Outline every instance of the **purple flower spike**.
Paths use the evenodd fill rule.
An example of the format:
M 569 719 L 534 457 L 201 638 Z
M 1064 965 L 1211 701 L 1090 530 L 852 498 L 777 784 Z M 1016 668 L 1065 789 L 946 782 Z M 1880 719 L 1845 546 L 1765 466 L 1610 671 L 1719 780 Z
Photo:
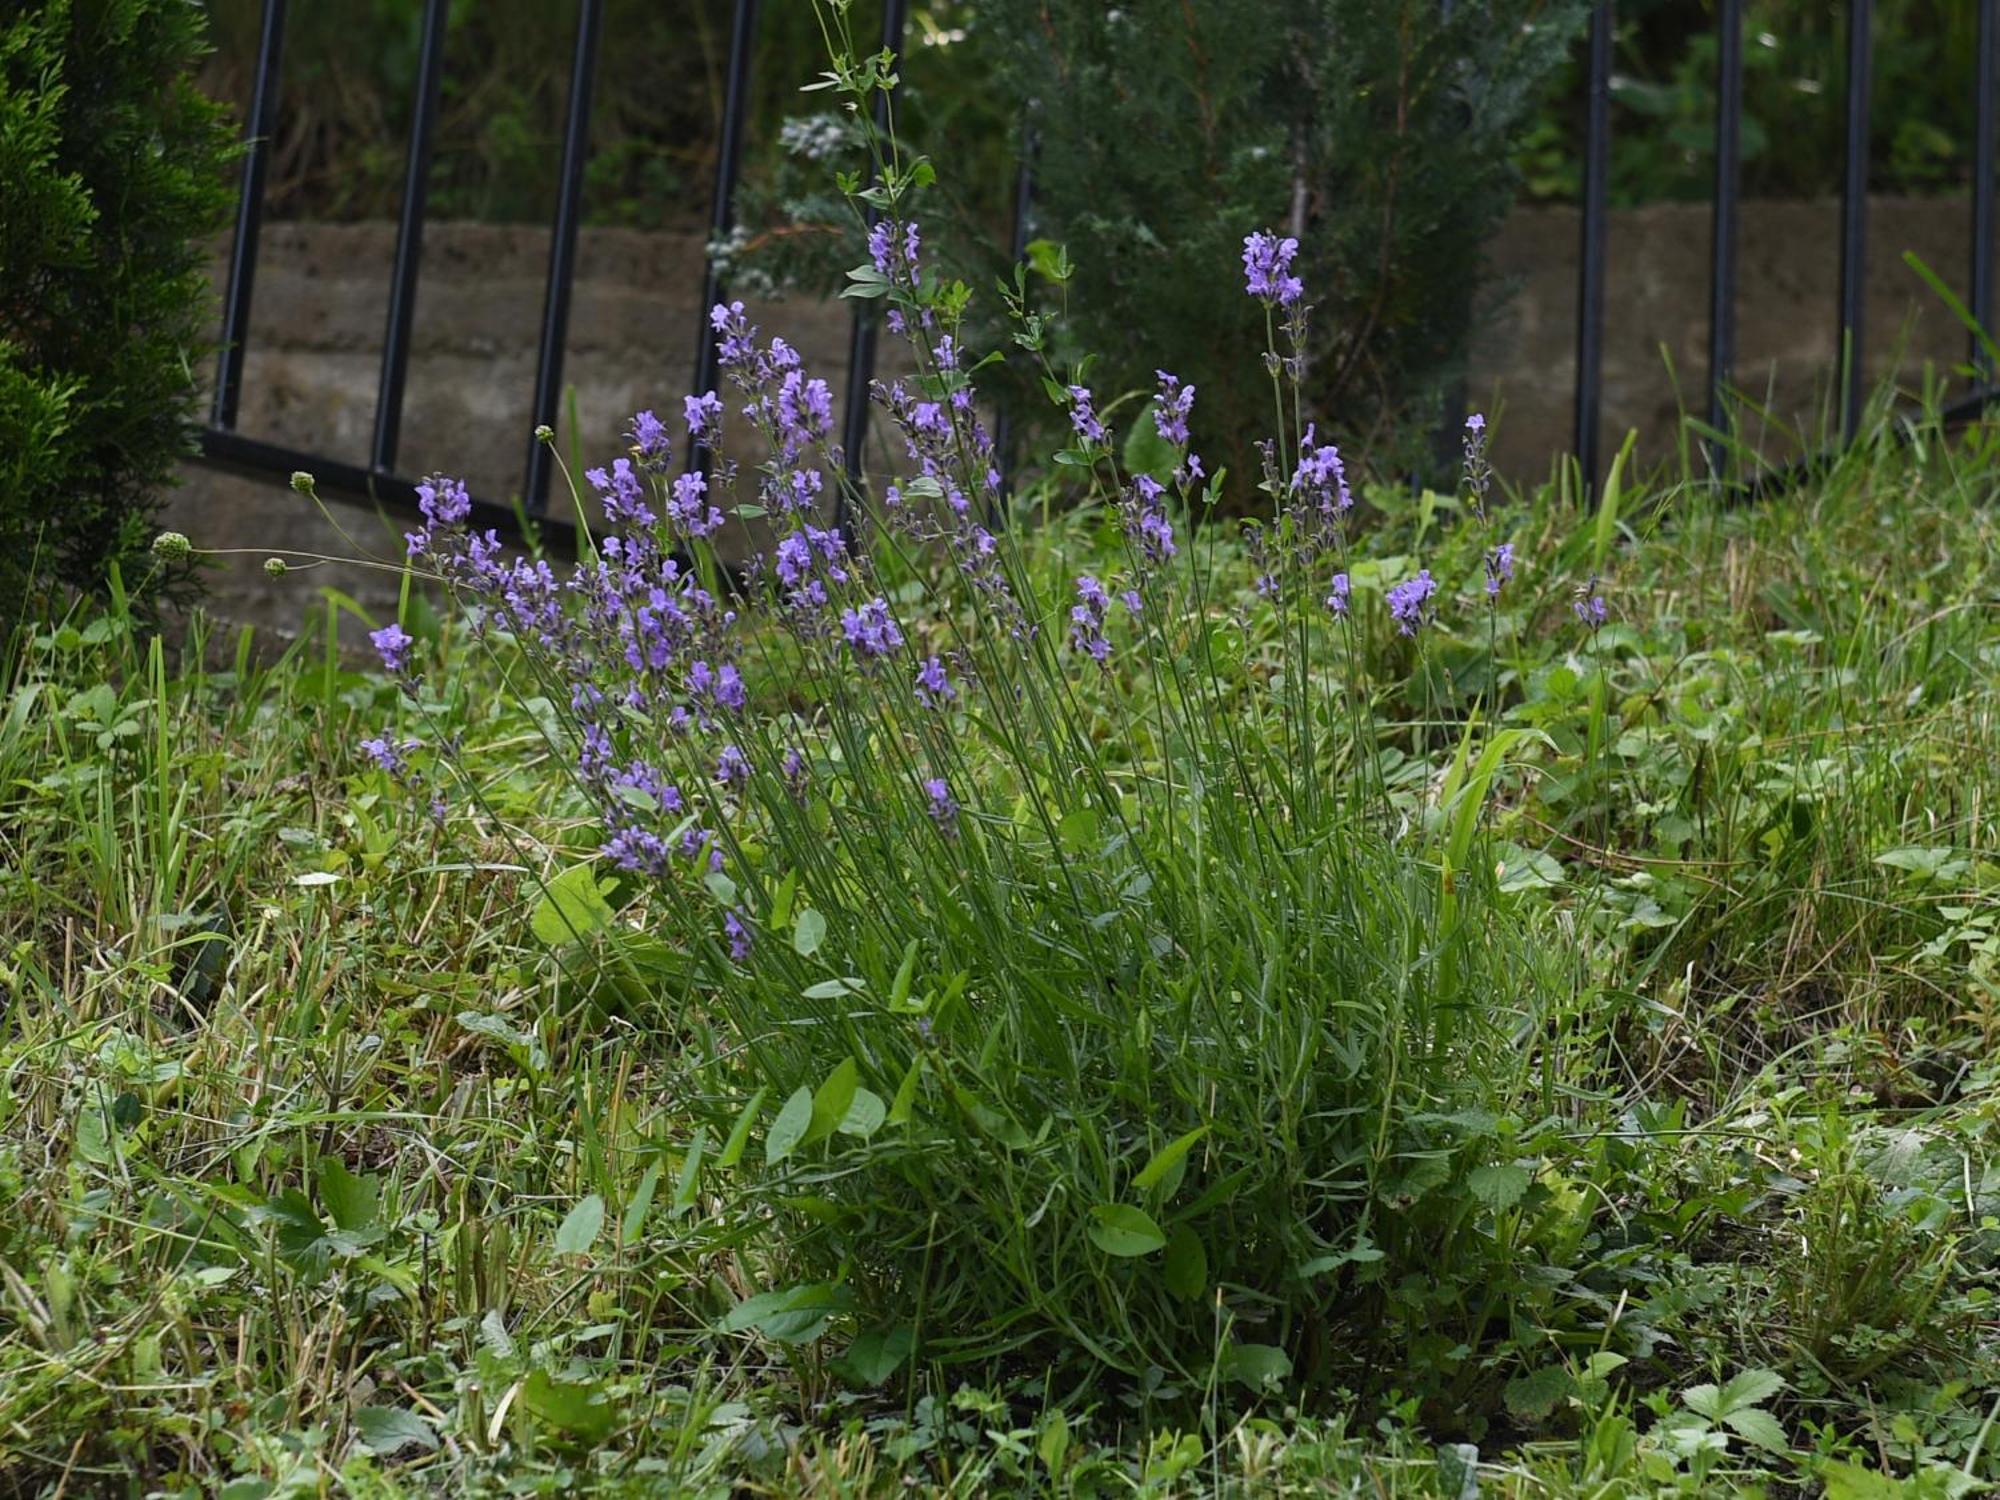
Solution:
M 691 395 L 683 397 L 684 419 L 691 440 L 702 440 L 719 433 L 723 412 L 723 406 L 716 392 L 712 390 L 699 396 Z
M 397 623 L 393 623 L 370 633 L 370 640 L 377 651 L 386 671 L 392 674 L 402 675 L 406 668 L 408 652 L 413 640 Z
M 917 671 L 914 688 L 916 697 L 925 707 L 936 708 L 955 700 L 957 693 L 951 682 L 941 659 L 933 654 L 923 662 Z
M 749 763 L 739 746 L 733 744 L 724 746 L 719 756 L 715 777 L 716 782 L 720 785 L 739 788 L 748 782 L 751 771 Z
M 1392 618 L 1396 621 L 1400 635 L 1415 636 L 1426 621 L 1427 606 L 1435 594 L 1437 586 L 1428 569 L 1424 569 L 1415 577 L 1388 590 L 1387 601 Z
M 630 432 L 633 447 L 641 458 L 649 463 L 663 465 L 669 461 L 670 451 L 667 429 L 654 412 L 649 409 L 640 411 L 633 417 Z
M 1337 617 L 1346 617 L 1349 611 L 1351 584 L 1349 574 L 1345 572 L 1338 572 L 1331 578 L 1330 591 L 1325 602 L 1328 609 Z
M 1156 429 L 1161 438 L 1178 448 L 1184 448 L 1190 440 L 1189 424 L 1195 393 L 1194 386 L 1184 384 L 1166 370 L 1156 370 L 1159 388 L 1155 397 L 1153 413 Z
M 1094 397 L 1088 388 L 1080 385 L 1066 387 L 1071 403 L 1071 422 L 1076 433 L 1087 445 L 1101 445 L 1107 441 L 1106 430 L 1094 411 Z
M 925 780 L 924 789 L 929 801 L 928 813 L 941 831 L 949 836 L 955 833 L 959 810 L 959 806 L 952 796 L 947 782 L 941 778 Z
M 857 655 L 865 659 L 886 657 L 903 645 L 903 637 L 884 598 L 877 597 L 858 610 L 842 610 L 841 623 L 844 636 Z
M 748 958 L 751 950 L 751 936 L 748 928 L 737 912 L 733 911 L 726 914 L 724 922 L 724 933 L 728 941 L 730 958 L 735 962 L 742 963 Z
M 1247 292 L 1252 296 L 1287 309 L 1293 308 L 1303 297 L 1303 282 L 1288 273 L 1299 248 L 1298 241 L 1290 236 L 1282 238 L 1260 231 L 1245 237 L 1242 259 L 1245 271 Z
M 1486 558 L 1486 589 L 1489 597 L 1497 599 L 1504 582 L 1511 581 L 1514 575 L 1515 546 L 1511 542 L 1500 544 L 1489 551 Z

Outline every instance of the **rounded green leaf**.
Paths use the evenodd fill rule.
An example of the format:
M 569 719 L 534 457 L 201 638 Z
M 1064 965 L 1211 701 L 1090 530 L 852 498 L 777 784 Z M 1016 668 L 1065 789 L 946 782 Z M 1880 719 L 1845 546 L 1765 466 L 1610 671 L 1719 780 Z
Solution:
M 813 1090 L 802 1084 L 787 1100 L 767 1134 L 765 1145 L 765 1158 L 767 1165 L 776 1165 L 790 1155 L 804 1137 L 812 1122 L 813 1108 Z
M 1090 1212 L 1093 1222 L 1089 1231 L 1090 1238 L 1100 1249 L 1115 1257 L 1130 1258 L 1148 1255 L 1167 1246 L 1167 1236 L 1157 1223 L 1142 1210 L 1125 1204 L 1099 1204 L 1091 1207 Z

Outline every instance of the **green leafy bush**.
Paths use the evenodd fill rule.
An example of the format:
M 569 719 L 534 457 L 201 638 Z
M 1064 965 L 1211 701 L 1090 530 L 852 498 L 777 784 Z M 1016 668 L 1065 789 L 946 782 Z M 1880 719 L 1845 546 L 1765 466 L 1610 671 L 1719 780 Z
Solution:
M 187 416 L 196 392 L 195 360 L 211 305 L 203 272 L 205 239 L 218 225 L 230 192 L 222 170 L 232 148 L 223 111 L 193 88 L 189 71 L 203 52 L 203 12 L 187 0 L 35 0 L 0 25 L 0 177 L 7 200 L 0 218 L 0 603 L 21 601 L 32 579 L 97 588 L 111 565 L 137 557 L 150 541 L 157 498 L 188 445 Z

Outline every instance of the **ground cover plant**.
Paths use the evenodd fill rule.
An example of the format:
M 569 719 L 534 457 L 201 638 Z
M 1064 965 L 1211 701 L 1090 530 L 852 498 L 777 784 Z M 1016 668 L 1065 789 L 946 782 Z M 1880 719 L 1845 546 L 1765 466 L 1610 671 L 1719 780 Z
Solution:
M 25 1493 L 1134 1493 L 1701 1494 L 1743 1487 L 1953 1496 L 1994 1481 L 1995 1105 L 1995 452 L 1987 430 L 1876 421 L 1872 436 L 1780 502 L 1745 507 L 1679 465 L 1505 494 L 1471 421 L 1451 494 L 1365 484 L 1304 418 L 1298 369 L 1312 294 L 1282 236 L 1249 237 L 1230 294 L 1266 339 L 1272 411 L 1261 476 L 1210 474 L 1188 437 L 1199 394 L 1167 372 L 1128 395 L 1050 360 L 1045 393 L 1072 433 L 1044 487 L 1004 500 L 961 338 L 967 292 L 929 269 L 917 212 L 934 170 L 885 139 L 852 285 L 910 345 L 916 374 L 877 393 L 903 458 L 879 488 L 844 490 L 826 388 L 738 305 L 716 309 L 726 386 L 634 421 L 628 451 L 574 478 L 605 515 L 574 570 L 467 531 L 462 489 L 430 482 L 394 620 L 328 591 L 312 635 L 275 657 L 197 626 L 176 650 L 135 623 L 127 598 L 22 632 L 0 702 L 0 1476 Z M 829 81 L 867 119 L 887 65 L 843 52 Z M 711 545 L 740 516 L 774 539 L 732 578 Z M 1241 530 L 1208 503 L 1230 483 L 1263 495 L 1264 523 Z M 1054 347 L 1020 280 L 1011 288 L 1023 361 Z

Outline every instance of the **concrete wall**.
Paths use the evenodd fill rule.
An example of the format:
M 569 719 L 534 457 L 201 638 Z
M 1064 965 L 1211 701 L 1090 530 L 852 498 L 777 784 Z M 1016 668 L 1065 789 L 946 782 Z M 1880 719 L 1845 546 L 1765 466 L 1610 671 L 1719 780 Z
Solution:
M 428 228 L 401 447 L 403 471 L 450 470 L 492 497 L 513 494 L 524 464 L 549 234 L 529 226 L 442 224 Z M 281 224 L 265 230 L 239 425 L 244 433 L 360 463 L 371 436 L 394 226 Z M 582 233 L 564 379 L 574 384 L 586 463 L 603 462 L 633 409 L 676 411 L 692 365 L 702 267 L 698 235 L 589 229 Z M 1636 426 L 1645 456 L 1669 456 L 1679 407 L 1668 361 L 1694 413 L 1704 411 L 1709 223 L 1706 205 L 1658 205 L 1612 216 L 1602 414 L 1607 449 Z M 1468 397 L 1496 418 L 1494 458 L 1507 476 L 1540 478 L 1570 437 L 1578 216 L 1567 208 L 1529 208 L 1514 214 L 1492 248 L 1494 305 L 1477 346 Z M 1778 457 L 1819 432 L 1826 380 L 1836 351 L 1837 204 L 1745 204 L 1739 306 L 1739 383 L 1766 404 L 1774 421 L 1755 423 L 1748 435 Z M 205 546 L 246 548 L 213 583 L 217 612 L 282 628 L 294 625 L 327 582 L 378 608 L 394 601 L 394 574 L 334 566 L 269 582 L 258 564 L 275 548 L 350 554 L 354 550 L 287 489 L 190 467 L 167 522 Z M 1911 248 L 1955 284 L 1962 283 L 1967 210 L 1954 202 L 1880 199 L 1873 207 L 1869 248 L 1867 377 L 1918 376 L 1926 360 L 1948 365 L 1964 358 L 1964 333 L 1900 259 Z M 757 308 L 757 322 L 791 340 L 838 391 L 847 349 L 848 306 L 791 301 Z M 400 557 L 399 532 L 362 510 L 336 508 L 350 534 L 388 560 Z

